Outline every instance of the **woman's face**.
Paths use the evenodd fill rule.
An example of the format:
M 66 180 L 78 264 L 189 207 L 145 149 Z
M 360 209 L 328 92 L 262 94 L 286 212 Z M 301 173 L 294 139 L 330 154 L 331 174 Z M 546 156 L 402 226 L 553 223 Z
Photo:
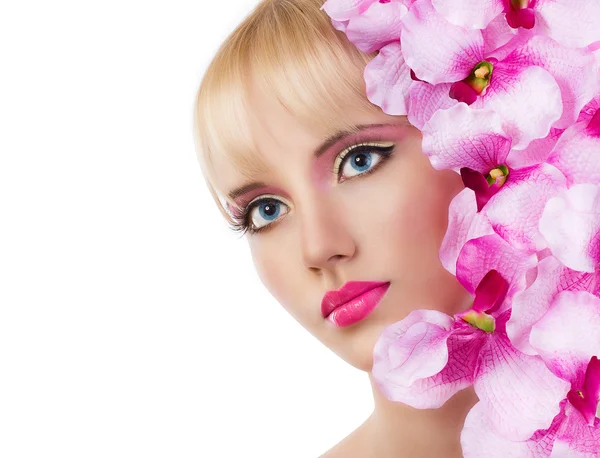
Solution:
M 297 321 L 329 348 L 353 366 L 366 371 L 371 371 L 373 348 L 384 327 L 403 319 L 414 309 L 427 308 L 452 314 L 467 308 L 471 297 L 451 274 L 441 266 L 438 253 L 447 225 L 449 202 L 463 187 L 460 176 L 452 171 L 436 171 L 422 152 L 420 131 L 408 124 L 405 117 L 347 111 L 355 124 L 365 126 L 364 130 L 342 138 L 322 150 L 323 133 L 307 131 L 273 98 L 255 95 L 251 105 L 261 117 L 251 127 L 257 141 L 260 153 L 269 170 L 250 180 L 243 179 L 226 157 L 215 158 L 217 175 L 216 188 L 226 194 L 253 181 L 263 183 L 236 198 L 235 203 L 243 208 L 251 201 L 249 217 L 251 227 L 260 228 L 259 232 L 246 234 L 259 277 L 270 293 Z M 322 316 L 321 302 L 326 292 L 339 289 L 349 281 L 389 282 L 389 287 L 375 308 L 360 321 L 344 326 L 337 325 Z M 375 147 L 368 146 L 345 155 L 336 173 L 343 151 L 361 143 L 373 143 Z

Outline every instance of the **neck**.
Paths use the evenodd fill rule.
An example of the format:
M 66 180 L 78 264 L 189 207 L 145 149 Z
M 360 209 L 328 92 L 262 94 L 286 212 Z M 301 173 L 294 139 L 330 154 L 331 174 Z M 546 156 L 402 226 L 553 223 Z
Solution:
M 374 410 L 368 421 L 372 441 L 378 452 L 373 456 L 390 457 L 429 457 L 462 458 L 460 443 L 460 435 L 466 415 L 478 399 L 471 387 L 459 392 L 438 409 L 416 409 L 406 405 L 389 400 L 379 392 L 370 373 L 369 375 L 374 398 Z

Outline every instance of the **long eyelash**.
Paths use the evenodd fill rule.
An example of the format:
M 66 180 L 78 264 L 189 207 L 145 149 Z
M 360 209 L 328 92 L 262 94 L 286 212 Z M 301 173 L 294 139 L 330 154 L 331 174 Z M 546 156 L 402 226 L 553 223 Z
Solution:
M 368 142 L 356 145 L 348 149 L 341 160 L 336 169 L 335 160 L 330 169 L 330 173 L 334 174 L 339 180 L 339 175 L 349 157 L 358 152 L 367 152 L 376 151 L 382 155 L 382 161 L 388 158 L 392 153 L 396 145 L 386 146 L 382 146 L 374 145 Z M 355 177 L 357 178 L 366 175 L 376 170 L 379 166 L 377 165 Z M 353 177 L 348 179 L 355 178 Z
M 253 234 L 258 233 L 271 227 L 274 223 L 254 229 L 251 226 L 249 219 L 250 214 L 254 208 L 264 200 L 269 199 L 258 199 L 251 204 L 246 206 L 239 215 L 231 215 L 233 222 L 229 226 L 232 231 L 239 233 L 241 237 L 247 233 Z M 367 152 L 375 150 L 382 155 L 381 165 L 391 155 L 396 145 L 382 147 L 371 143 L 373 142 L 364 142 L 347 149 L 342 159 L 336 169 L 334 162 L 329 172 L 334 173 L 337 177 L 345 164 L 348 157 L 357 152 Z M 358 178 L 370 174 L 380 167 L 377 165 L 372 168 L 354 177 Z M 380 142 L 383 140 L 374 140 L 374 142 Z

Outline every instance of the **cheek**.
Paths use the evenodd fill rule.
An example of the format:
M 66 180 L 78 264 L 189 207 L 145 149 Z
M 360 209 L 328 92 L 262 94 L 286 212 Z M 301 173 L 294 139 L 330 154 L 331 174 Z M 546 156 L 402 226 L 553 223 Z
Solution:
M 294 269 L 294 261 L 289 242 L 278 237 L 274 234 L 270 234 L 266 237 L 249 240 L 250 249 L 256 271 L 263 285 L 282 307 L 298 320 L 302 320 L 301 311 L 294 307 L 294 298 L 298 297 L 298 291 L 301 291 L 300 276 L 297 265 Z

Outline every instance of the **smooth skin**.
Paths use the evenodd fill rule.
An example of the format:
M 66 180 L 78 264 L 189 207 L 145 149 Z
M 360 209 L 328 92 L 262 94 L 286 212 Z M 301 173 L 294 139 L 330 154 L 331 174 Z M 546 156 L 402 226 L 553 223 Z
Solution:
M 457 172 L 434 170 L 421 148 L 421 133 L 403 117 L 347 110 L 348 116 L 357 125 L 383 124 L 387 125 L 351 135 L 317 158 L 312 154 L 330 133 L 306 129 L 272 97 L 253 88 L 250 105 L 260 116 L 250 125 L 262 159 L 270 169 L 253 178 L 270 186 L 238 198 L 249 200 L 265 195 L 281 203 L 278 207 L 279 215 L 272 221 L 261 216 L 258 207 L 251 213 L 258 226 L 267 225 L 262 232 L 246 235 L 259 278 L 271 294 L 298 322 L 329 348 L 354 367 L 367 372 L 372 368 L 374 346 L 384 327 L 403 319 L 413 310 L 422 308 L 438 310 L 452 315 L 470 307 L 473 298 L 439 262 L 439 249 L 446 230 L 450 200 L 464 187 Z M 461 457 L 459 439 L 465 416 L 478 399 L 471 388 L 459 393 L 439 409 L 419 410 L 387 400 L 378 392 L 370 374 L 375 407 L 371 416 L 356 430 L 322 457 L 434 458 Z M 322 317 L 320 304 L 324 294 L 352 280 L 389 281 L 391 286 L 374 311 L 363 320 L 348 327 L 338 327 Z M 347 157 L 339 176 L 333 170 L 337 156 L 346 148 L 363 142 L 375 142 L 382 145 L 395 144 L 393 153 L 385 161 L 374 151 L 370 156 L 373 172 L 368 174 L 353 167 L 353 157 Z M 214 185 L 224 195 L 248 182 L 223 155 L 213 158 L 217 175 Z

